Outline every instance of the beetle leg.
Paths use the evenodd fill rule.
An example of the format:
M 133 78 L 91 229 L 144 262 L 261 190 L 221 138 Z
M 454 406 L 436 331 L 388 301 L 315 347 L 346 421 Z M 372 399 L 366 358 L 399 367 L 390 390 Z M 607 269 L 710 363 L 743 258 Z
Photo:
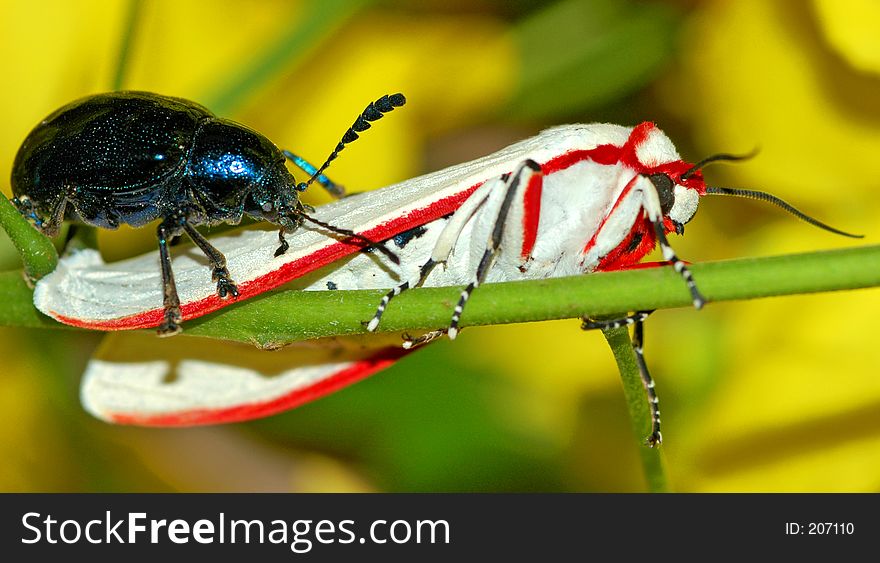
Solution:
M 172 233 L 174 229 L 169 219 L 165 219 L 157 228 L 157 234 L 159 245 L 160 262 L 163 286 L 163 296 L 164 320 L 158 329 L 159 336 L 170 336 L 179 332 L 182 319 L 179 297 L 177 291 L 172 270 L 169 249 L 170 239 L 178 235 Z
M 66 197 L 62 196 L 52 208 L 51 216 L 44 222 L 39 218 L 37 225 L 40 231 L 49 237 L 53 237 L 57 235 L 63 222 L 68 200 Z
M 297 201 L 295 209 L 283 208 L 278 211 L 282 219 L 279 221 L 280 227 L 278 237 L 280 244 L 273 256 L 278 257 L 285 253 L 289 248 L 289 244 L 284 237 L 285 233 L 293 233 L 302 225 L 303 221 L 302 215 L 307 209 L 312 210 L 314 209 Z
M 280 245 L 276 250 L 274 254 L 275 257 L 281 256 L 283 254 L 289 249 L 289 244 L 286 240 L 284 236 L 284 230 L 283 228 L 278 231 L 278 237 Z
M 200 248 L 210 261 L 213 268 L 212 275 L 212 280 L 217 283 L 217 293 L 221 298 L 225 298 L 229 295 L 235 297 L 239 297 L 239 292 L 235 283 L 229 276 L 225 256 L 218 250 L 200 233 L 190 224 L 186 222 L 183 227 L 190 239 Z

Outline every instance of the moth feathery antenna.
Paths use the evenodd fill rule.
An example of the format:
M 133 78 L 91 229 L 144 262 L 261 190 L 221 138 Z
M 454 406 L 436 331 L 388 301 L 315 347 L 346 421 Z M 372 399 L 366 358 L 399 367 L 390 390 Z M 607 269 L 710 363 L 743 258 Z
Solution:
M 300 216 L 305 220 L 335 233 L 357 240 L 369 248 L 373 248 L 380 252 L 390 259 L 396 265 L 400 265 L 400 259 L 398 255 L 380 243 L 374 241 L 362 235 L 350 230 L 337 227 L 317 219 L 302 212 Z
M 768 202 L 777 206 L 798 218 L 810 224 L 830 232 L 840 235 L 852 238 L 864 238 L 864 235 L 852 234 L 832 227 L 806 214 L 780 198 L 764 192 L 753 190 L 719 187 L 707 187 L 706 194 L 719 195 L 734 196 L 759 200 Z
M 320 168 L 316 170 L 308 180 L 297 185 L 296 190 L 303 191 L 321 175 L 331 163 L 346 146 L 359 138 L 358 133 L 364 132 L 371 127 L 371 122 L 381 119 L 385 114 L 394 110 L 394 108 L 403 106 L 406 102 L 404 95 L 400 93 L 385 95 L 369 104 L 345 133 L 336 147 Z
M 706 157 L 695 164 L 689 169 L 681 175 L 681 179 L 685 180 L 690 176 L 708 164 L 721 161 L 741 161 L 750 159 L 756 156 L 759 151 L 759 147 L 756 147 L 748 153 L 739 155 L 726 153 L 720 153 Z

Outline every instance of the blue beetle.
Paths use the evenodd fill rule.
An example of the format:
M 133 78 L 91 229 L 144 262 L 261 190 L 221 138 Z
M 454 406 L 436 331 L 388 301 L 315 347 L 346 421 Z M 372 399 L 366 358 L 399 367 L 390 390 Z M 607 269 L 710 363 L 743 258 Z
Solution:
M 157 229 L 164 294 L 164 320 L 158 329 L 160 336 L 178 333 L 182 318 L 170 260 L 169 243 L 185 232 L 208 257 L 219 297 L 238 296 L 238 290 L 226 267 L 226 259 L 194 226 L 222 223 L 238 224 L 244 215 L 280 225 L 278 256 L 288 248 L 284 236 L 308 221 L 382 251 L 386 249 L 354 233 L 319 222 L 308 215 L 309 208 L 299 201 L 298 193 L 316 179 L 333 193 L 338 189 L 322 173 L 339 152 L 374 121 L 406 102 L 402 94 L 386 95 L 367 106 L 319 170 L 287 151 L 282 151 L 262 135 L 238 123 L 217 117 L 204 107 L 192 101 L 145 92 L 126 91 L 99 94 L 77 100 L 55 111 L 33 129 L 17 152 L 12 173 L 13 203 L 46 236 L 56 236 L 64 219 L 113 230 L 123 223 L 137 228 L 161 218 Z M 313 172 L 309 181 L 298 184 L 284 163 L 287 158 L 308 172 Z

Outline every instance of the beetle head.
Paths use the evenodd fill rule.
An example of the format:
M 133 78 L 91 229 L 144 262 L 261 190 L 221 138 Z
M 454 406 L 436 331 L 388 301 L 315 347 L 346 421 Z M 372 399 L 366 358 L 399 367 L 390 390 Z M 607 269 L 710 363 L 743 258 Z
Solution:
M 291 232 L 302 224 L 302 214 L 306 212 L 307 208 L 299 199 L 294 177 L 287 169 L 282 159 L 273 166 L 266 169 L 258 184 L 251 189 L 244 201 L 244 212 L 259 220 L 267 221 L 280 226 L 287 232 Z

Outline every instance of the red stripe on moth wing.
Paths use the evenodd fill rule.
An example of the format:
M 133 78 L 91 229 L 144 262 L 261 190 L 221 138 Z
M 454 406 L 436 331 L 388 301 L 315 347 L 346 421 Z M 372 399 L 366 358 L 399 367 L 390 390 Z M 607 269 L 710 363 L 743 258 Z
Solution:
M 242 301 L 278 287 L 362 249 L 363 245 L 338 241 L 319 249 L 308 255 L 284 264 L 277 269 L 253 280 L 242 282 L 238 287 L 240 295 L 235 299 L 223 299 L 214 294 L 197 301 L 181 303 L 181 312 L 184 321 L 202 316 L 220 309 L 228 305 Z M 481 184 L 475 184 L 467 189 L 374 227 L 358 234 L 377 242 L 389 239 L 399 233 L 434 220 L 454 212 Z M 160 325 L 164 319 L 164 309 L 159 308 L 132 315 L 118 318 L 96 320 L 68 317 L 51 310 L 50 316 L 65 324 L 82 328 L 101 330 L 124 330 L 150 328 Z
M 630 231 L 620 244 L 601 259 L 596 269 L 598 271 L 608 271 L 630 269 L 656 246 L 656 238 L 651 225 L 642 212 Z
M 523 200 L 523 225 L 522 223 L 523 241 L 521 251 L 521 258 L 524 260 L 529 257 L 535 244 L 537 237 L 540 214 L 542 189 L 543 187 L 543 177 L 539 172 L 532 175 L 525 189 Z
M 389 348 L 369 359 L 359 361 L 307 387 L 295 390 L 285 395 L 267 401 L 214 409 L 198 409 L 158 415 L 149 415 L 114 413 L 105 416 L 111 421 L 120 424 L 147 426 L 173 426 L 178 427 L 238 422 L 270 416 L 302 405 L 329 394 L 363 379 L 391 365 L 409 351 L 402 348 Z

